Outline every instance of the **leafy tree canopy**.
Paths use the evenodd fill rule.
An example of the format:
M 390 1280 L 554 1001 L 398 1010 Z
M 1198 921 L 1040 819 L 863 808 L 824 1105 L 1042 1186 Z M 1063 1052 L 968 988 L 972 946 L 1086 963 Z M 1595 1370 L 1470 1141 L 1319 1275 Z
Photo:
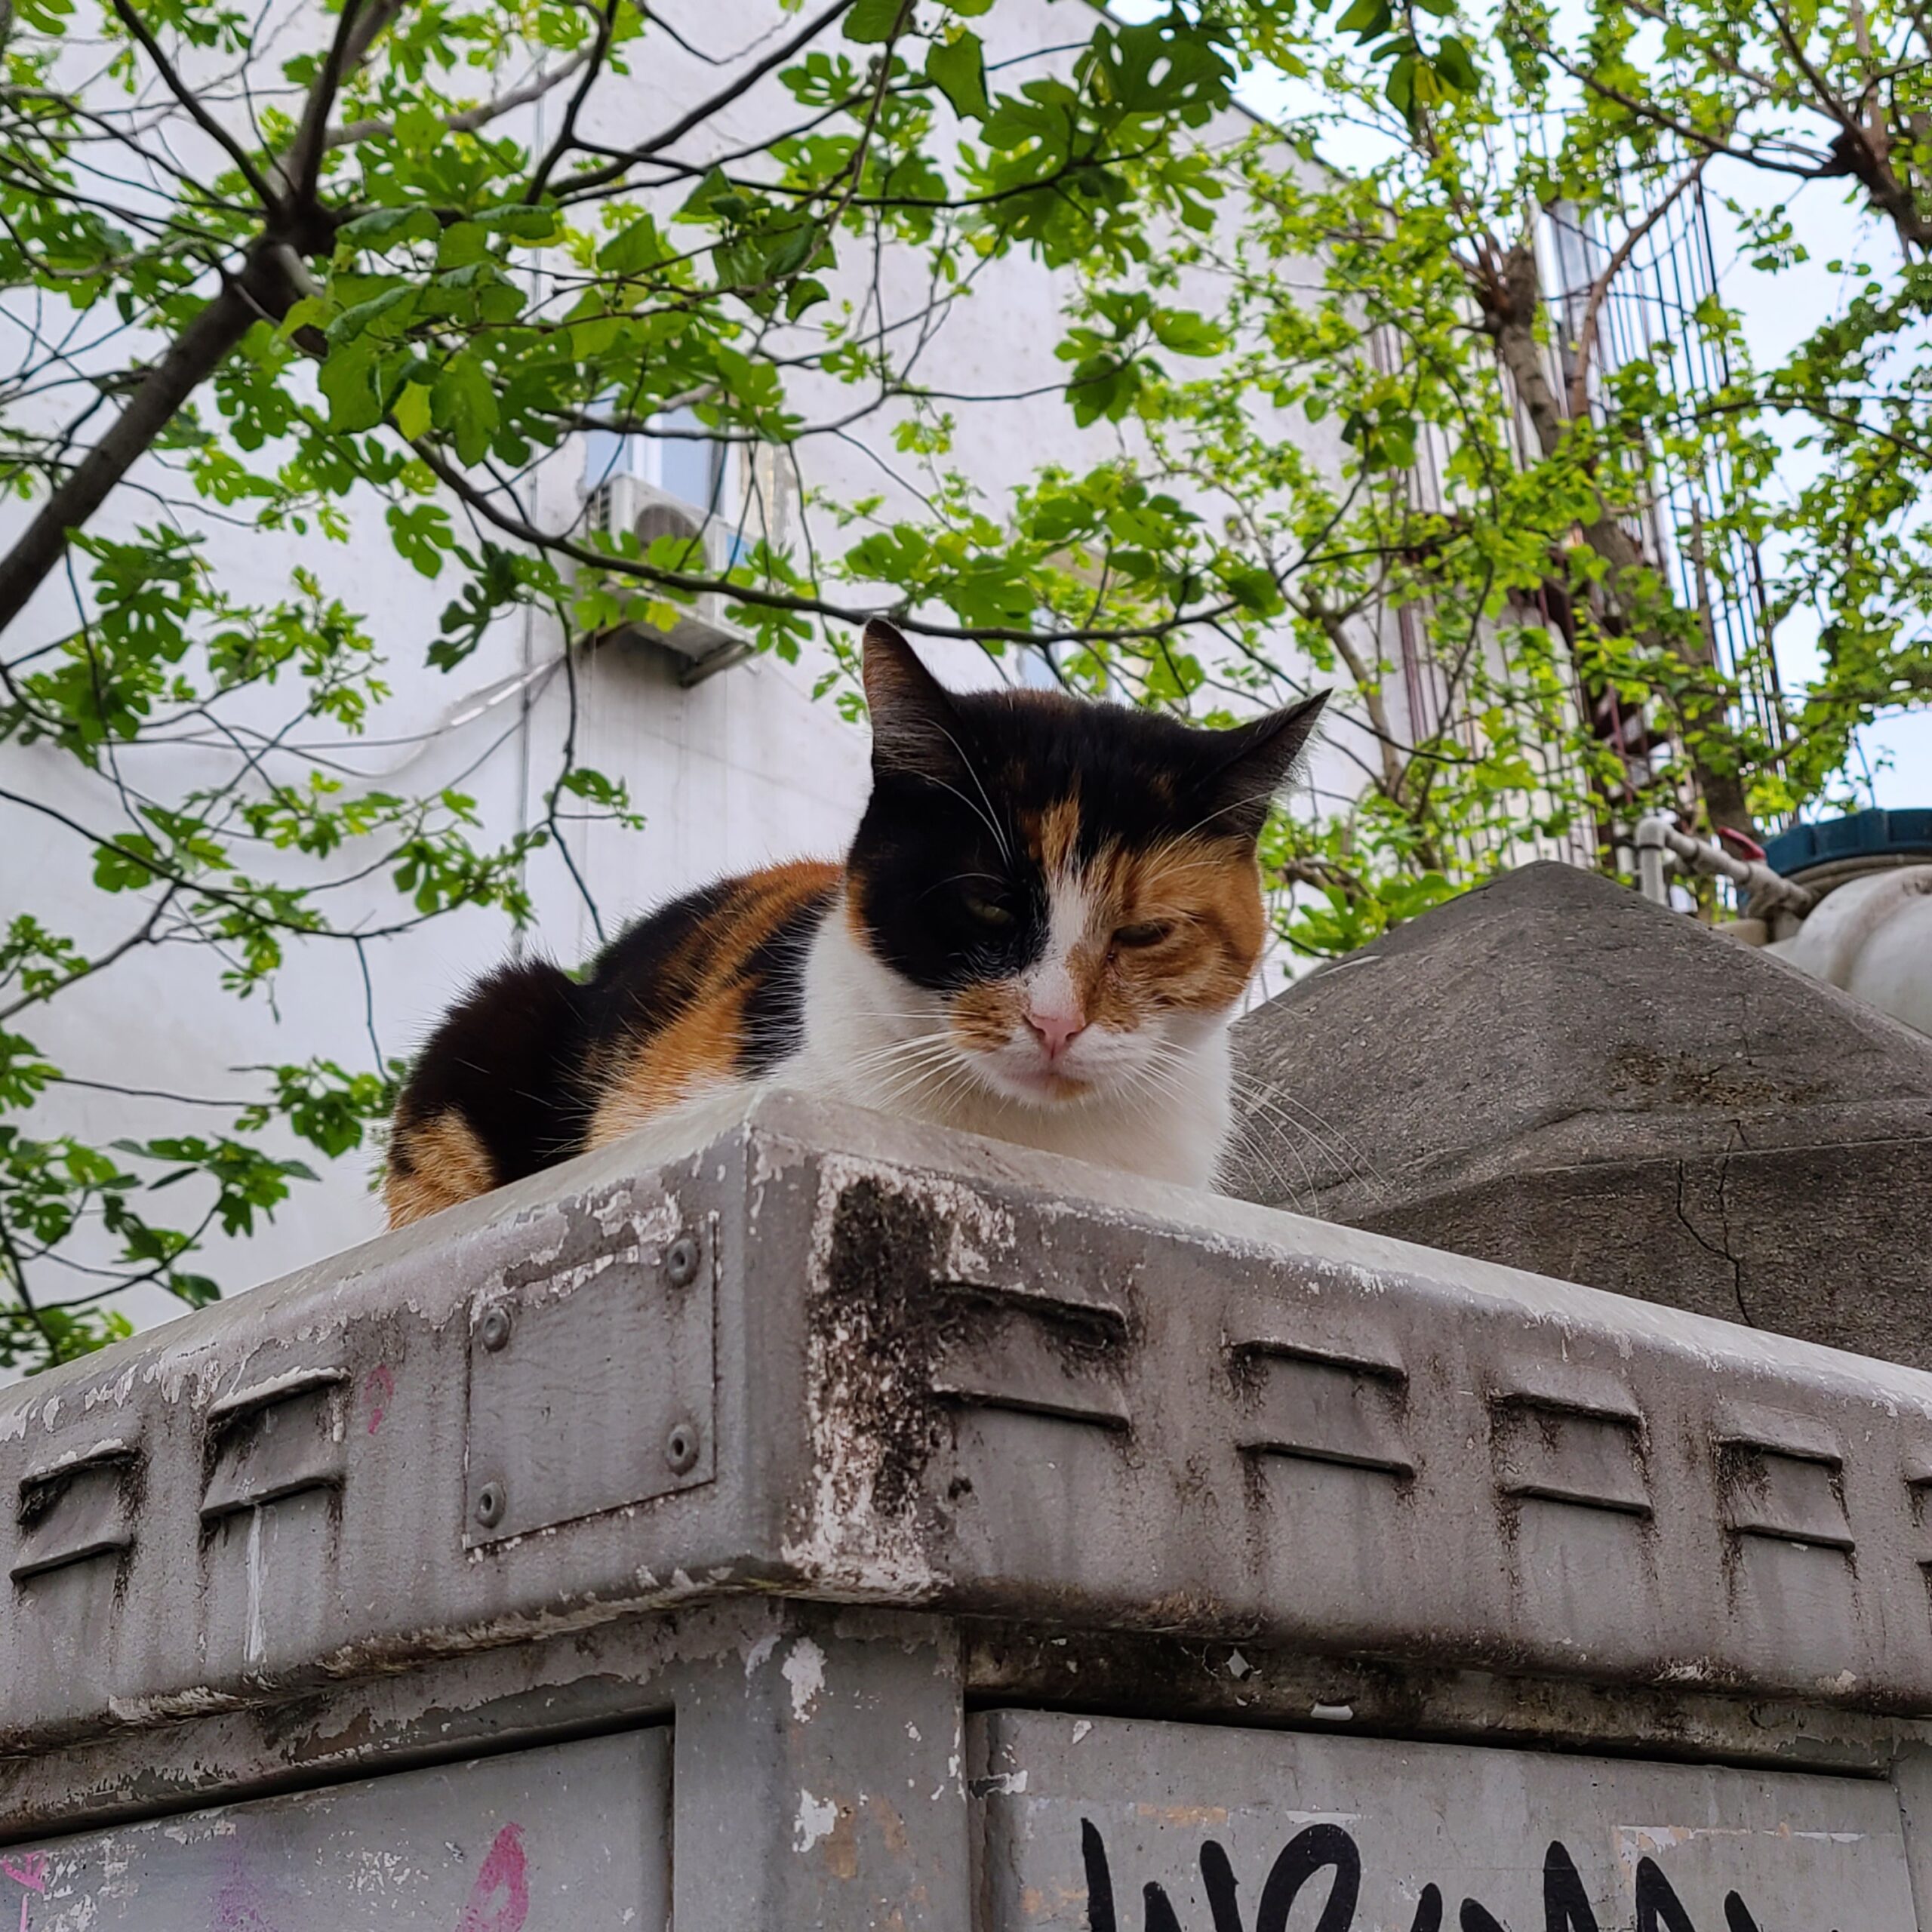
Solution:
M 685 9 L 618 0 L 293 0 L 264 11 L 181 0 L 19 0 L 0 11 L 0 262 L 12 357 L 0 380 L 0 465 L 19 504 L 0 561 L 0 792 L 17 829 L 125 910 L 121 939 L 91 951 L 29 903 L 0 933 L 0 1361 L 37 1365 L 94 1347 L 125 1325 L 111 1297 L 144 1280 L 195 1303 L 217 1292 L 196 1258 L 211 1231 L 247 1232 L 323 1158 L 364 1148 L 398 1070 L 346 1042 L 266 1069 L 232 1106 L 183 1104 L 180 1132 L 102 1145 L 41 1124 L 69 1070 L 36 1041 L 51 1006 L 94 998 L 155 946 L 192 946 L 238 998 L 266 997 L 291 947 L 368 949 L 464 905 L 527 920 L 524 860 L 583 812 L 635 817 L 622 783 L 563 752 L 537 825 L 495 844 L 464 792 L 349 788 L 306 746 L 362 732 L 396 662 L 457 667 L 502 616 L 534 605 L 580 638 L 721 591 L 761 649 L 845 665 L 855 624 L 883 605 L 915 632 L 1007 648 L 1048 641 L 1071 683 L 1208 715 L 1322 678 L 1341 683 L 1359 784 L 1278 820 L 1269 838 L 1285 943 L 1310 955 L 1343 951 L 1518 855 L 1555 843 L 1616 866 L 1619 829 L 1650 802 L 1746 833 L 1842 790 L 1858 725 L 1932 691 L 1921 524 L 1932 49 L 1915 14 L 1725 0 L 1595 0 L 1558 15 L 1521 0 L 1289 6 L 1216 0 L 1122 21 L 1063 0 L 851 0 L 780 10 L 749 47 L 720 54 Z M 810 494 L 814 441 L 835 434 L 888 443 L 923 472 L 918 509 L 817 501 L 837 543 L 746 542 L 721 577 L 692 546 L 546 517 L 535 484 L 546 457 L 602 431 L 734 441 L 774 454 Z M 1093 432 L 1091 463 L 974 478 L 952 458 L 963 409 L 919 362 L 928 323 L 1019 257 L 1060 291 L 1062 380 L 1039 401 Z M 1789 217 L 1798 192 L 1843 195 L 1885 257 L 1838 270 L 1829 320 L 1783 362 L 1758 368 L 1722 285 L 1681 309 L 1661 337 L 1605 347 L 1617 278 L 1703 195 L 1768 277 L 1819 281 Z M 238 598 L 208 564 L 206 532 L 223 521 L 342 541 L 340 569 L 299 568 L 275 601 Z M 448 587 L 439 634 L 399 638 L 359 601 L 352 534 Z M 1820 681 L 1766 702 L 1773 639 L 1795 623 L 1820 640 Z M 1546 238 L 1553 222 L 1592 238 L 1592 279 L 1553 305 Z M 189 734 L 209 753 L 196 782 L 168 789 L 131 752 Z M 1705 484 L 1675 548 L 1706 566 L 1696 594 L 1645 534 L 1681 512 L 1685 478 Z M 1275 129 L 1226 111 L 1244 74 L 1286 91 Z M 1746 645 L 1718 649 L 1711 608 L 1749 595 Z M 928 295 L 908 313 L 872 299 L 883 261 Z M 679 59 L 710 80 L 673 101 L 641 78 Z M 988 55 L 1046 21 L 1058 38 L 1049 61 Z M 395 889 L 383 919 L 337 911 L 372 876 Z M 32 777 L 51 755 L 82 783 L 53 793 Z

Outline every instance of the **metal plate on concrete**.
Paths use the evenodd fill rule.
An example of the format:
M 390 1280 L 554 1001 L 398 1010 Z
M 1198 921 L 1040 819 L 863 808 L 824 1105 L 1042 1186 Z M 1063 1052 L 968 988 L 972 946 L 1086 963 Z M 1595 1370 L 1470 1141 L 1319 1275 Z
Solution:
M 670 1731 L 663 1727 L 209 1810 L 45 1843 L 17 1845 L 0 1854 L 0 1918 L 44 1932 L 663 1932 L 669 1916 Z
M 714 1476 L 715 1230 L 698 1227 L 661 1241 L 638 1241 L 630 1225 L 620 1223 L 618 1251 L 482 1301 L 473 1312 L 470 1340 L 466 1543 L 485 1545 L 709 1482 Z
M 995 1711 L 976 1719 L 972 1746 L 989 1932 L 1916 1932 L 1899 1805 L 1892 1787 L 1875 1781 L 1033 1712 Z

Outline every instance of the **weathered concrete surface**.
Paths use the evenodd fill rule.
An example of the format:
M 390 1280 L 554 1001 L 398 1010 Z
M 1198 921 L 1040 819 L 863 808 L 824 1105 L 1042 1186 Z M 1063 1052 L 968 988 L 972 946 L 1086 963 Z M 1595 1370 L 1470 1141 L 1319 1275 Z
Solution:
M 1567 1930 L 1810 1925 L 1932 1932 L 1931 1375 L 1317 1222 L 848 1112 L 769 1096 L 697 1153 L 617 1146 L 1 1395 L 0 1910 L 45 1932 L 384 1926 L 410 1932 L 663 1925 L 684 1932 L 1161 1932 L 1220 1924 L 1487 1929 L 1543 1916 Z M 1120 1896 L 1094 1883 L 1090 1826 Z M 1361 1859 L 1360 1914 L 1337 1875 Z
M 1932 1040 L 1767 955 L 1734 945 L 1593 875 L 1543 863 L 1470 893 L 1296 986 L 1244 1021 L 1237 1032 L 1249 1100 L 1232 1192 L 1431 1245 L 1897 1361 L 1932 1366 L 1932 1251 L 1921 1208 L 1932 1189 Z
M 345 1932 L 356 1926 L 521 1928 L 534 1900 L 540 1923 L 567 1924 L 573 1932 L 622 1932 L 670 1922 L 671 1734 L 663 1726 L 353 1783 L 315 1792 L 250 1801 L 40 1843 L 0 1866 L 28 1907 L 20 1922 L 48 1932 Z
M 974 1790 L 982 1797 L 985 1888 L 990 1925 L 1043 1932 L 1127 1932 L 1127 1928 L 1307 1925 L 1336 1927 L 1598 1928 L 1841 1927 L 1860 1932 L 1918 1932 L 1898 1792 L 1878 1781 L 1617 1761 L 998 1710 L 974 1722 Z
M 1103 1629 L 1251 1637 L 1308 1651 L 1642 1686 L 1675 1683 L 1908 1714 L 1932 1710 L 1932 1638 L 1921 1567 L 1932 1559 L 1932 1376 L 1229 1201 L 850 1112 L 771 1096 L 709 1150 L 641 1174 L 614 1148 L 0 1395 L 0 1492 L 19 1499 L 0 1536 L 14 1601 L 0 1632 L 0 1749 L 20 1750 L 303 1694 L 323 1685 L 723 1596 L 764 1593 Z M 710 1355 L 647 1346 L 662 1333 L 710 1337 Z M 617 1364 L 629 1393 L 586 1405 L 572 1391 L 611 1386 Z M 665 1327 L 668 1297 L 703 1303 Z

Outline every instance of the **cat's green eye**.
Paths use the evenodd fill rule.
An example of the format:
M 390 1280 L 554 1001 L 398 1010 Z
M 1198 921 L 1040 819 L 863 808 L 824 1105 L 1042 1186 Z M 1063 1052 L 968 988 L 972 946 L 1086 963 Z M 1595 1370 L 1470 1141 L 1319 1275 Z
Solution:
M 1172 926 L 1163 921 L 1144 921 L 1124 925 L 1115 929 L 1112 937 L 1115 945 L 1126 947 L 1146 947 L 1158 944 L 1169 935 Z
M 974 919 L 989 927 L 1004 928 L 1013 924 L 1014 915 L 1008 909 L 990 900 L 970 893 L 964 895 L 962 902 L 966 910 Z

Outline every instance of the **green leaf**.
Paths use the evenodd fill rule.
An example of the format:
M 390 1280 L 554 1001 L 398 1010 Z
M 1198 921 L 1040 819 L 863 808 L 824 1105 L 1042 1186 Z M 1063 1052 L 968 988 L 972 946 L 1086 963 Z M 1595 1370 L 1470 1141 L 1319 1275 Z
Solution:
M 352 432 L 373 428 L 382 420 L 382 400 L 377 382 L 374 345 L 361 337 L 333 351 L 318 374 L 318 386 L 330 406 L 328 423 L 332 432 Z
M 983 47 L 976 34 L 961 29 L 952 39 L 931 44 L 924 69 L 926 77 L 940 88 L 955 112 L 962 119 L 983 120 L 990 109 L 986 83 Z
M 460 459 L 467 466 L 480 463 L 501 420 L 496 392 L 487 371 L 473 355 L 464 352 L 451 358 L 438 375 L 430 394 L 435 425 L 452 437 Z
M 381 248 L 395 246 L 406 242 L 432 242 L 436 239 L 441 227 L 433 211 L 417 204 L 377 209 L 352 220 L 337 230 L 337 239 L 361 247 Z
M 399 334 L 407 325 L 419 299 L 420 292 L 414 285 L 403 284 L 387 288 L 380 294 L 345 311 L 328 328 L 331 343 L 349 343 L 371 331 L 391 336 Z
M 903 15 L 909 20 L 912 0 L 855 0 L 844 19 L 842 31 L 845 38 L 863 44 L 883 43 L 893 37 Z
M 391 417 L 400 433 L 412 441 L 427 433 L 432 423 L 429 389 L 420 383 L 412 382 L 406 383 L 391 408 Z
M 639 275 L 669 258 L 673 252 L 652 217 L 647 214 L 627 225 L 598 251 L 597 260 L 598 266 L 620 276 Z
M 469 218 L 475 225 L 491 232 L 507 234 L 518 240 L 533 244 L 546 244 L 558 240 L 565 231 L 561 212 L 549 208 L 512 205 L 480 211 Z
M 1222 352 L 1229 345 L 1224 331 L 1194 312 L 1163 309 L 1153 311 L 1149 318 L 1152 331 L 1161 345 L 1177 353 L 1193 356 L 1208 356 Z
M 455 223 L 443 230 L 438 242 L 436 265 L 441 269 L 453 269 L 488 259 L 490 236 L 481 224 L 469 220 Z
M 100 890 L 110 893 L 140 889 L 153 882 L 158 875 L 153 866 L 145 861 L 159 860 L 158 850 L 154 841 L 143 833 L 124 832 L 111 844 L 103 844 L 96 848 L 93 871 L 94 882 Z
M 1446 35 L 1437 47 L 1433 58 L 1434 69 L 1444 83 L 1460 94 L 1471 95 L 1478 91 L 1480 79 L 1472 55 L 1466 44 L 1457 35 Z

